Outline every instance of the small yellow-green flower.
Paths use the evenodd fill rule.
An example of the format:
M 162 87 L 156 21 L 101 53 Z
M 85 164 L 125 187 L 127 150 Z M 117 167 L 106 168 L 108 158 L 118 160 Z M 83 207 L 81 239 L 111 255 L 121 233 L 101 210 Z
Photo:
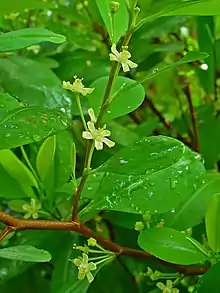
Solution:
M 96 269 L 96 265 L 93 262 L 89 263 L 88 260 L 88 255 L 84 253 L 83 252 L 82 257 L 74 258 L 73 262 L 78 268 L 79 272 L 78 273 L 78 278 L 79 280 L 83 280 L 86 276 L 88 280 L 91 283 L 94 279 L 93 275 L 92 275 L 91 271 Z
M 85 96 L 92 93 L 94 89 L 95 88 L 85 88 L 82 82 L 83 78 L 81 79 L 77 78 L 77 76 L 74 76 L 75 81 L 72 84 L 68 81 L 63 81 L 63 83 L 62 87 L 65 89 L 72 91 L 72 92 L 82 94 L 84 96 Z
M 136 68 L 138 65 L 130 60 L 128 59 L 132 57 L 131 56 L 130 52 L 127 50 L 128 48 L 127 46 L 123 46 L 122 48 L 122 52 L 118 52 L 114 43 L 111 48 L 111 52 L 113 52 L 109 54 L 110 58 L 110 61 L 116 61 L 120 63 L 121 63 L 122 67 L 124 72 L 126 72 L 130 71 L 130 68 Z
M 167 280 L 166 283 L 166 284 L 165 286 L 162 282 L 158 282 L 157 285 L 157 286 L 162 292 L 163 293 L 178 293 L 179 291 L 179 289 L 175 288 L 173 288 L 173 282 L 171 280 Z
M 93 109 L 89 109 L 88 112 L 91 121 L 87 122 L 88 130 L 89 131 L 83 131 L 82 136 L 85 139 L 94 140 L 96 150 L 102 150 L 103 148 L 103 143 L 105 143 L 108 147 L 112 148 L 115 144 L 116 143 L 112 141 L 107 138 L 108 137 L 112 134 L 111 133 L 110 131 L 106 129 L 106 125 L 105 125 L 101 128 L 96 129 L 95 126 L 96 118 Z
M 29 51 L 31 51 L 35 54 L 38 54 L 40 52 L 41 48 L 41 46 L 39 45 L 34 45 L 27 47 L 28 52 Z
M 87 241 L 89 246 L 96 246 L 97 244 L 97 243 L 96 239 L 95 239 L 91 237 L 92 238 L 87 239 L 89 240 Z
M 37 203 L 35 199 L 31 197 L 30 204 L 24 204 L 22 207 L 25 212 L 26 210 L 26 214 L 24 215 L 24 219 L 28 219 L 30 218 L 37 219 L 38 217 L 38 212 L 41 208 L 41 203 Z
M 139 221 L 135 223 L 135 227 L 134 227 L 136 231 L 142 231 L 144 229 L 144 225 L 143 222 Z

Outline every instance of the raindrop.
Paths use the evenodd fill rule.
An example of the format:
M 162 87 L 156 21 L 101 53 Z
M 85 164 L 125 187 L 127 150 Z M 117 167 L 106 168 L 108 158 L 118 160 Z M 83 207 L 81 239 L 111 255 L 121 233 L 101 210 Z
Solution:
M 128 161 L 121 159 L 120 162 L 120 164 L 124 164 L 128 163 Z
M 4 108 L 6 106 L 4 104 L 0 104 L 0 108 Z
M 10 133 L 6 133 L 5 136 L 6 138 L 11 136 L 11 134 Z
M 0 271 L 0 275 L 4 276 L 8 274 L 8 269 L 6 268 L 2 268 Z
M 158 68 L 154 68 L 152 72 L 154 74 L 155 74 L 160 70 Z
M 126 107 L 129 109 L 131 109 L 131 106 Z
M 149 182 L 150 187 L 151 186 L 155 186 L 155 183 L 153 182 Z
M 66 97 L 65 100 L 67 103 L 71 103 L 71 99 L 68 97 Z
M 109 110 L 106 111 L 108 112 L 106 113 L 111 114 L 111 111 Z
M 176 183 L 177 185 L 178 181 L 172 178 L 170 178 L 170 188 L 174 190 L 176 187 Z
M 40 135 L 36 134 L 35 133 L 32 137 L 33 140 L 36 141 L 40 141 L 42 139 Z
M 64 113 L 66 113 L 66 109 L 64 108 L 60 108 L 60 111 Z
M 113 206 L 111 201 L 109 197 L 110 196 L 106 196 L 105 198 L 108 203 L 110 208 L 112 208 L 112 206 Z
M 87 189 L 89 190 L 87 191 L 91 191 L 92 189 L 92 187 L 90 185 Z
M 149 192 L 148 195 L 149 199 L 150 198 L 152 197 L 154 193 L 153 192 Z
M 61 122 L 66 128 L 68 125 L 68 124 L 65 120 L 61 120 Z
M 173 207 L 171 210 L 171 213 L 175 213 L 176 211 Z

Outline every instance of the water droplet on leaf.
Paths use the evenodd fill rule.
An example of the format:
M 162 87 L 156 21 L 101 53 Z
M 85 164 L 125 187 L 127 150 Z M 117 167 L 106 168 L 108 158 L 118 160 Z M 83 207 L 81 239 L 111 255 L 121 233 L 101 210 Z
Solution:
M 35 133 L 32 137 L 33 140 L 37 142 L 41 140 L 42 139 L 40 135 L 36 134 Z

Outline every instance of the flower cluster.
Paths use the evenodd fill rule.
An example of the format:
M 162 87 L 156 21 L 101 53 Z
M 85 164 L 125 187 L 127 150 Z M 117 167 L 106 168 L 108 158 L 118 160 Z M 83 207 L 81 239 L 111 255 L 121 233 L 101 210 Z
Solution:
M 96 270 L 98 265 L 102 263 L 106 263 L 111 260 L 115 259 L 115 254 L 106 250 L 99 245 L 98 245 L 96 240 L 93 238 L 91 238 L 87 240 L 88 246 L 87 245 L 83 246 L 75 246 L 74 248 L 79 250 L 82 251 L 82 256 L 80 256 L 70 261 L 77 267 L 78 271 L 78 280 L 83 280 L 86 276 L 87 280 L 91 283 L 94 279 L 94 277 L 91 272 L 91 271 Z M 88 253 L 97 254 L 100 256 L 89 258 Z M 97 250 L 91 249 L 87 246 L 96 247 L 99 249 Z M 97 261 L 96 263 L 92 261 Z M 104 255 L 99 255 L 102 254 Z
M 173 282 L 171 280 L 167 280 L 166 283 L 166 285 L 161 282 L 159 282 L 158 281 L 157 286 L 162 292 L 163 293 L 178 293 L 179 291 L 179 289 L 175 288 L 173 288 Z
M 24 215 L 24 219 L 28 219 L 30 218 L 37 219 L 38 217 L 38 212 L 41 208 L 41 203 L 35 202 L 37 201 L 33 198 L 31 198 L 30 203 L 31 204 L 24 204 L 22 207 L 25 212 L 26 210 L 26 214 Z
M 89 109 L 88 112 L 88 113 L 90 117 L 90 121 L 88 123 L 87 121 L 88 131 L 83 131 L 82 136 L 85 139 L 94 140 L 96 150 L 102 150 L 103 148 L 103 143 L 105 143 L 108 147 L 112 148 L 115 144 L 116 143 L 112 141 L 107 138 L 108 137 L 112 134 L 111 133 L 110 131 L 106 129 L 106 125 L 105 125 L 101 128 L 96 129 L 95 125 L 96 119 L 93 109 Z
M 68 81 L 63 81 L 63 88 L 71 91 L 75 93 L 82 94 L 84 96 L 85 96 L 92 93 L 94 89 L 95 88 L 85 88 L 82 82 L 83 78 L 81 79 L 77 78 L 77 76 L 74 76 L 75 81 L 72 84 Z

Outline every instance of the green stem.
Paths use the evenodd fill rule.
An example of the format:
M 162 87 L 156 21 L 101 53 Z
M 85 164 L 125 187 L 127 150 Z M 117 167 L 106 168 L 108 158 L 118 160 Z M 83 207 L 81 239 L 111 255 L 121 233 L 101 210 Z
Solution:
M 81 103 L 79 94 L 76 93 L 76 100 L 77 104 L 80 114 L 81 118 L 84 128 L 84 129 L 88 131 L 88 129 L 84 116 Z
M 94 143 L 88 147 L 85 162 L 84 173 L 76 190 L 73 200 L 72 218 L 73 221 L 77 221 L 78 215 L 78 205 L 81 193 L 88 177 L 90 170 L 91 165 L 91 161 L 94 150 Z
M 100 124 L 101 121 L 103 116 L 106 109 L 105 105 L 110 96 L 112 87 L 115 79 L 120 68 L 120 64 L 116 62 L 114 62 L 112 66 L 111 71 L 110 73 L 108 82 L 104 96 L 101 108 L 99 114 L 97 118 L 96 127 Z
M 89 251 L 90 253 L 94 253 L 95 255 L 95 253 L 99 254 L 103 254 L 103 251 L 95 250 L 90 249 Z
M 104 262 L 113 260 L 115 258 L 115 254 L 114 256 L 111 256 L 99 261 L 99 262 L 96 263 L 96 265 L 98 265 Z
M 41 187 L 40 189 L 40 179 L 32 166 L 28 157 L 25 151 L 23 146 L 19 147 L 21 148 L 21 151 L 25 161 L 27 165 L 31 171 L 34 176 L 36 180 L 37 186 L 38 191 L 40 191 Z
M 90 261 L 94 261 L 96 260 L 105 259 L 109 257 L 109 256 L 104 255 L 104 256 L 95 257 L 87 259 Z
M 73 221 L 77 221 L 78 219 L 78 204 L 80 197 L 82 191 L 85 184 L 90 171 L 90 169 L 91 161 L 94 149 L 94 143 L 92 144 L 88 145 L 86 153 L 84 173 L 76 190 L 75 195 L 73 199 L 72 220 Z M 121 65 L 120 63 L 114 62 L 113 62 L 110 73 L 107 86 L 105 92 L 101 107 L 95 126 L 98 127 L 101 121 L 105 111 L 108 104 L 107 102 L 110 97 L 113 84 L 119 72 Z M 134 30 L 129 28 L 128 32 L 127 32 L 123 43 L 123 47 L 127 45 L 132 35 L 133 31 Z M 77 102 L 80 112 L 83 123 L 86 130 L 88 129 L 86 124 L 82 110 L 81 104 L 78 95 L 77 100 Z

